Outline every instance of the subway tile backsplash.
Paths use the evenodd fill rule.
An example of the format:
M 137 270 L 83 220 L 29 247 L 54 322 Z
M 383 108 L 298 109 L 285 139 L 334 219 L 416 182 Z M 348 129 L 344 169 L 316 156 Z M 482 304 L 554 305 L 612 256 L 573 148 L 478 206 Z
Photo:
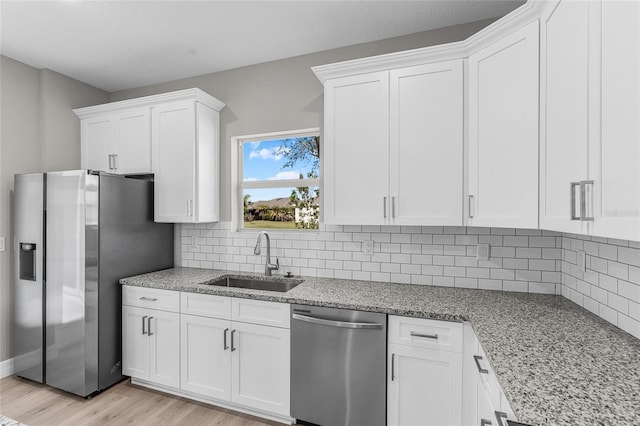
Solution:
M 640 339 L 640 243 L 631 241 L 617 240 L 571 234 L 563 234 L 562 243 L 562 295 Z M 584 254 L 584 268 L 581 267 L 580 254 Z
M 281 269 L 273 273 L 358 280 L 552 294 L 562 295 L 640 339 L 640 243 L 547 231 L 509 228 L 321 225 L 320 231 L 301 232 L 271 230 L 272 262 L 279 258 Z M 229 221 L 211 224 L 181 225 L 181 265 L 185 266 L 257 273 L 264 273 L 265 255 L 253 255 L 257 231 L 232 232 Z M 477 243 L 490 244 L 490 258 L 485 261 L 476 259 Z M 365 241 L 374 241 L 374 253 L 366 256 L 362 248 Z M 580 252 L 584 252 L 585 271 L 579 266 Z
M 291 271 L 294 275 L 299 275 L 400 283 L 527 292 L 560 294 L 562 286 L 562 234 L 544 231 L 497 228 L 393 226 L 349 226 L 321 225 L 321 230 L 314 232 L 294 232 L 270 231 L 272 246 L 272 257 L 279 257 L 281 266 L 280 274 Z M 265 256 L 255 256 L 253 252 L 257 231 L 231 232 L 230 222 L 213 224 L 181 225 L 182 266 L 186 266 L 263 273 Z M 477 243 L 488 243 L 490 247 L 490 259 L 485 261 L 476 259 Z M 363 254 L 364 241 L 374 241 L 374 252 L 371 256 Z

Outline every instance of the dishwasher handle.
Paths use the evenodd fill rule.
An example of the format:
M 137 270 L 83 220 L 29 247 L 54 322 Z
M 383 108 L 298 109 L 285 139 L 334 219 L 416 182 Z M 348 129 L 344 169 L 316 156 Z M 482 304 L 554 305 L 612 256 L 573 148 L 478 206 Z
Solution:
M 384 325 L 380 323 L 358 322 L 348 322 L 331 320 L 310 316 L 293 313 L 291 318 L 298 320 L 321 325 L 324 325 L 342 328 L 357 329 L 382 329 Z

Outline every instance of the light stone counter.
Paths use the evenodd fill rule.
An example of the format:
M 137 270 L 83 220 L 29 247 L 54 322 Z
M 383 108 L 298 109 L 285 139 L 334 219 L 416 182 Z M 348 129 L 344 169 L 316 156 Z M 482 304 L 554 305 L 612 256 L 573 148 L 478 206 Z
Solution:
M 207 284 L 224 275 L 241 276 L 249 274 L 225 271 L 189 268 L 176 268 L 122 279 L 121 284 L 273 301 L 362 310 L 451 321 L 470 321 L 508 399 L 520 422 L 538 425 L 640 425 L 640 341 L 561 296 L 477 290 L 319 278 L 309 278 L 293 289 L 285 293 L 213 286 Z

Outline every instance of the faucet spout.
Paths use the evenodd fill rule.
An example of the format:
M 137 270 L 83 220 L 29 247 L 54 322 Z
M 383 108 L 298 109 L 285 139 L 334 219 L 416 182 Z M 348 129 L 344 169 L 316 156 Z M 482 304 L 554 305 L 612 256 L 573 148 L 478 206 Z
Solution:
M 261 231 L 258 235 L 255 248 L 254 249 L 254 255 L 261 255 L 261 244 L 263 234 L 266 240 L 266 246 L 267 250 L 266 254 L 265 273 L 266 276 L 271 276 L 273 270 L 279 270 L 279 261 L 277 258 L 275 264 L 271 264 L 270 251 L 270 239 L 269 234 L 265 231 Z

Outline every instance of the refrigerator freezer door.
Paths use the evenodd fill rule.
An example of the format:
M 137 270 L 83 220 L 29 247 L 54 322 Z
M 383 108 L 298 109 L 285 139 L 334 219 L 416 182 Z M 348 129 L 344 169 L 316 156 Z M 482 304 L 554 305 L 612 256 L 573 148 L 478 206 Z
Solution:
M 13 251 L 14 272 L 13 289 L 14 308 L 13 321 L 13 345 L 14 371 L 19 376 L 43 383 L 44 375 L 43 354 L 44 332 L 43 326 L 44 310 L 43 264 L 44 206 L 44 173 L 15 175 L 14 189 L 14 234 Z
M 46 260 L 47 279 L 46 284 L 46 384 L 86 397 L 97 390 L 98 313 L 97 304 L 98 199 L 98 177 L 81 171 L 47 173 L 46 228 L 47 255 Z

